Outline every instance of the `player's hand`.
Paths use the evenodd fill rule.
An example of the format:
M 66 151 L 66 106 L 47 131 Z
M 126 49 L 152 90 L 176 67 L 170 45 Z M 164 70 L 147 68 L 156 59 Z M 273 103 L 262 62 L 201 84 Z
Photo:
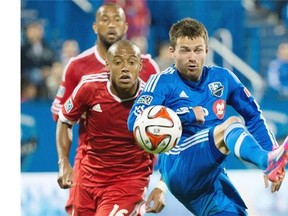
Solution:
M 285 170 L 283 167 L 283 169 L 280 176 L 279 175 L 279 180 L 275 182 L 271 182 L 271 193 L 273 193 L 279 191 L 280 188 L 283 180 L 284 180 L 285 174 Z M 267 175 L 264 175 L 264 181 L 265 187 L 266 189 L 269 185 L 269 180 Z
M 73 169 L 70 164 L 68 160 L 63 160 L 58 163 L 59 167 L 58 177 L 57 181 L 60 188 L 65 189 L 70 188 L 74 186 L 73 179 Z
M 149 213 L 158 213 L 162 211 L 162 210 L 165 206 L 165 194 L 162 190 L 158 188 L 154 188 L 150 194 L 149 195 L 148 199 L 146 203 L 146 212 Z
M 192 107 L 192 109 L 194 112 L 196 118 L 196 122 L 202 124 L 205 122 L 205 117 L 206 115 L 203 109 L 203 107 L 199 106 L 195 106 L 197 107 Z

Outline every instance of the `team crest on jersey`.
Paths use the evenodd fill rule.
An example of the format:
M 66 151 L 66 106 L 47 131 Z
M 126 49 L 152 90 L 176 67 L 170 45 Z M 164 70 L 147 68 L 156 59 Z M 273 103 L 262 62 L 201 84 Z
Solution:
M 62 98 L 64 94 L 65 90 L 65 87 L 61 85 L 62 86 L 58 86 L 60 87 L 58 88 L 56 96 Z
M 220 100 L 216 100 L 213 104 L 213 111 L 215 115 L 216 115 L 218 119 L 223 119 L 225 115 L 226 109 L 226 102 L 224 100 L 218 99 Z
M 151 101 L 152 101 L 153 97 L 148 95 L 142 95 L 137 101 L 137 103 L 142 104 L 150 105 Z
M 68 113 L 72 110 L 73 106 L 73 104 L 70 98 L 64 105 L 65 111 Z
M 214 83 L 209 83 L 208 86 L 212 94 L 213 95 L 217 97 L 221 97 L 223 93 L 224 87 L 221 82 L 212 82 Z

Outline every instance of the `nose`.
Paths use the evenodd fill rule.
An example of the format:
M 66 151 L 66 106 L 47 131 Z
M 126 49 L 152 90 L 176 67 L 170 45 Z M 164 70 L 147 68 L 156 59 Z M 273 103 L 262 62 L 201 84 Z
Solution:
M 196 59 L 196 54 L 193 52 L 191 52 L 189 56 L 189 61 L 195 63 Z
M 108 27 L 115 27 L 115 22 L 112 18 L 110 21 L 109 19 Z

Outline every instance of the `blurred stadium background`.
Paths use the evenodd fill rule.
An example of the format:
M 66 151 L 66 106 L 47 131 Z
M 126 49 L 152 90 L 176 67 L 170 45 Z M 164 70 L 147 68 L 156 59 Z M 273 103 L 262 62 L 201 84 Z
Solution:
M 280 144 L 288 132 L 288 98 L 280 95 L 267 85 L 267 70 L 269 62 L 276 58 L 277 47 L 282 42 L 288 42 L 288 4 L 285 0 L 279 13 L 277 1 L 259 0 L 222 0 L 146 0 L 133 1 L 142 2 L 148 11 L 150 16 L 147 30 L 144 34 L 146 38 L 145 44 L 147 52 L 151 54 L 153 58 L 159 57 L 160 44 L 165 44 L 168 40 L 168 32 L 171 24 L 180 19 L 188 16 L 199 20 L 205 24 L 210 34 L 210 53 L 207 64 L 215 64 L 224 66 L 234 71 L 259 102 L 265 117 Z M 55 127 L 50 110 L 53 97 L 53 91 L 48 94 L 36 94 L 32 97 L 22 97 L 26 83 L 21 83 L 21 212 L 23 216 L 60 216 L 65 215 L 64 206 L 68 192 L 59 188 L 56 181 L 57 175 L 57 161 L 55 141 Z M 57 62 L 60 58 L 64 41 L 71 40 L 78 42 L 78 53 L 92 46 L 95 42 L 96 37 L 91 27 L 95 16 L 95 11 L 104 1 L 78 0 L 65 1 L 47 0 L 21 0 L 21 46 L 25 40 L 25 29 L 29 23 L 36 21 L 42 23 L 45 31 L 44 37 L 49 46 L 55 51 Z M 264 188 L 261 171 L 257 170 L 252 166 L 240 162 L 231 156 L 227 161 L 227 170 L 235 184 L 246 201 L 249 208 L 249 213 L 254 216 L 273 215 L 283 216 L 288 214 L 288 194 L 288 182 L 286 178 L 279 193 L 273 194 Z M 184 216 L 192 215 L 168 192 L 167 199 L 167 206 L 160 215 L 170 216 L 179 215 Z M 159 174 L 155 169 L 148 192 L 154 186 L 159 178 Z M 73 161 L 77 137 L 75 135 L 71 153 L 71 161 Z M 132 6 L 126 13 L 136 13 Z M 137 35 L 137 32 L 132 32 L 130 37 Z M 46 85 L 52 85 L 47 78 Z M 228 110 L 232 115 L 234 110 Z

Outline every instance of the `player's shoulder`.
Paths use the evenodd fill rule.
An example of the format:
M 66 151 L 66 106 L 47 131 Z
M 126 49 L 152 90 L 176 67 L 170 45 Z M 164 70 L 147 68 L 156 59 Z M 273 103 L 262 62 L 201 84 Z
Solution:
M 110 73 L 107 71 L 103 71 L 103 72 L 92 74 L 90 74 L 82 76 L 80 82 L 85 83 L 90 83 L 97 82 L 95 83 L 100 82 L 100 83 L 107 82 L 109 78 L 108 74 Z
M 141 54 L 142 64 L 147 67 L 148 66 L 153 67 L 157 73 L 160 72 L 160 69 L 158 65 L 154 59 L 152 58 L 150 54 Z
M 151 81 L 152 79 L 157 80 L 161 80 L 162 83 L 168 83 L 172 85 L 176 82 L 176 84 L 179 80 L 179 76 L 177 72 L 177 69 L 173 66 L 171 66 L 166 69 L 156 74 L 151 75 Z
M 82 52 L 76 56 L 71 58 L 70 62 L 77 62 L 86 61 L 86 59 L 93 58 L 95 58 L 95 46 L 92 46 L 94 47 L 89 48 L 86 50 Z
M 211 66 L 204 66 L 204 71 L 206 70 L 209 75 L 211 75 L 219 77 L 219 76 L 222 77 L 229 76 L 234 73 L 233 72 L 226 68 L 219 66 L 213 65 L 209 65 Z

